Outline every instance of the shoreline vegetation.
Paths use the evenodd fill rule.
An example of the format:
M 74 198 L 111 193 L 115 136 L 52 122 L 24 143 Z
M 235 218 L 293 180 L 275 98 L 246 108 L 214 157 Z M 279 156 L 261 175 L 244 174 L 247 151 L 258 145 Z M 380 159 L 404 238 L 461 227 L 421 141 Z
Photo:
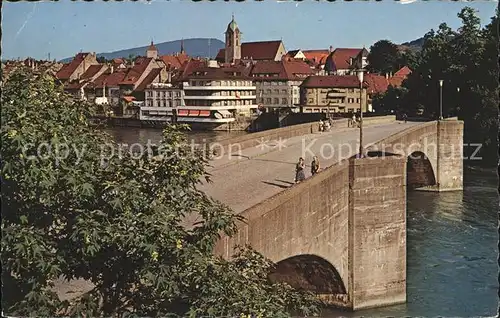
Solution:
M 185 141 L 184 126 L 166 126 L 161 142 L 173 146 L 162 156 L 149 157 L 146 153 L 139 158 L 128 153 L 108 160 L 103 164 L 100 159 L 100 145 L 113 145 L 118 152 L 118 145 L 109 135 L 90 126 L 87 119 L 94 107 L 83 101 L 74 101 L 46 74 L 39 74 L 27 69 L 17 69 L 3 85 L 1 117 L 2 241 L 2 288 L 10 292 L 3 294 L 2 305 L 5 314 L 13 316 L 120 316 L 124 315 L 184 317 L 217 316 L 289 317 L 293 312 L 302 316 L 318 315 L 323 304 L 312 293 L 293 289 L 290 285 L 269 280 L 276 265 L 249 247 L 238 247 L 230 261 L 212 254 L 221 233 L 234 235 L 240 216 L 234 215 L 230 209 L 199 191 L 197 186 L 201 179 L 211 181 L 206 169 L 208 163 L 201 153 L 194 152 Z M 62 277 L 68 281 L 85 280 L 92 283 L 90 290 L 73 299 L 60 299 L 54 289 L 54 282 Z M 43 143 L 56 150 L 60 144 L 72 145 L 79 149 L 85 144 L 86 151 L 79 154 L 72 152 L 63 160 L 56 161 L 51 155 L 39 156 L 37 146 Z M 201 221 L 188 228 L 182 223 L 192 212 L 201 216 Z

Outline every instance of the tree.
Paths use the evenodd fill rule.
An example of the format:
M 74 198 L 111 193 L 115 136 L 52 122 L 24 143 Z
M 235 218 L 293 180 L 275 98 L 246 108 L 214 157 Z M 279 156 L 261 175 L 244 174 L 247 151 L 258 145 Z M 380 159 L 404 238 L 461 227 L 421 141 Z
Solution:
M 481 162 L 488 164 L 496 164 L 496 160 L 498 125 L 498 72 L 498 43 L 497 39 L 498 21 L 498 9 L 490 24 L 481 29 L 479 19 L 472 8 L 465 7 L 457 15 L 462 21 L 462 25 L 455 32 L 444 23 L 440 25 L 437 31 L 432 30 L 426 34 L 422 51 L 418 54 L 416 66 L 403 84 L 409 91 L 404 103 L 412 108 L 419 104 L 424 105 L 427 113 L 437 112 L 439 108 L 439 80 L 443 80 L 443 116 L 457 116 L 464 121 L 464 143 L 482 143 L 481 153 L 484 157 L 494 159 L 490 162 Z
M 249 314 L 271 317 L 283 317 L 294 311 L 304 314 L 317 314 L 319 302 L 311 294 L 293 290 L 289 285 L 271 283 L 267 276 L 275 265 L 251 249 L 240 249 L 233 260 L 227 261 L 213 255 L 213 249 L 220 233 L 235 234 L 235 222 L 242 219 L 233 215 L 229 209 L 200 192 L 196 186 L 203 178 L 210 179 L 205 170 L 207 161 L 200 152 L 190 148 L 180 127 L 169 126 L 165 129 L 162 142 L 155 148 L 137 154 L 124 151 L 107 135 L 89 126 L 86 117 L 92 113 L 84 102 L 71 100 L 46 74 L 37 74 L 30 70 L 18 69 L 4 84 L 2 98 L 1 154 L 2 204 L 2 288 L 8 293 L 3 293 L 2 306 L 5 312 L 13 315 L 60 316 L 106 316 L 132 314 L 140 316 L 221 316 Z M 61 277 L 68 279 L 84 279 L 91 282 L 90 290 L 68 301 L 61 301 L 54 289 L 54 281 Z M 193 225 L 185 220 L 191 214 L 199 214 L 201 221 Z
M 109 61 L 103 56 L 97 57 L 97 62 L 102 63 L 106 63 Z
M 400 58 L 397 46 L 393 43 L 387 40 L 380 40 L 371 46 L 369 55 L 368 56 L 368 67 L 367 67 L 370 72 L 384 74 L 397 71 L 398 69 L 398 62 Z

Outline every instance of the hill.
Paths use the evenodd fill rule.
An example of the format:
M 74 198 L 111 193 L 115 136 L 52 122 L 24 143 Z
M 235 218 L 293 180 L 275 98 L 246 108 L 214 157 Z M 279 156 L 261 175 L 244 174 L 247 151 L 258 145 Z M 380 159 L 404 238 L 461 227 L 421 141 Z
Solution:
M 424 41 L 424 37 L 422 37 L 415 40 L 403 43 L 401 45 L 410 47 L 412 49 L 418 51 L 419 51 L 422 49 L 425 39 Z
M 213 38 L 195 38 L 191 39 L 184 39 L 184 49 L 189 56 L 196 57 L 209 57 L 214 58 L 220 49 L 224 47 L 225 44 L 221 40 Z M 143 56 L 146 54 L 146 50 L 149 45 L 138 47 L 110 52 L 104 53 L 97 53 L 97 57 L 103 57 L 107 59 L 119 58 L 121 57 L 126 58 L 132 55 L 139 56 Z M 180 51 L 181 44 L 181 40 L 172 41 L 159 43 L 155 43 L 160 55 L 167 55 L 176 53 Z M 71 61 L 73 57 L 68 57 L 60 61 L 63 62 L 67 62 Z

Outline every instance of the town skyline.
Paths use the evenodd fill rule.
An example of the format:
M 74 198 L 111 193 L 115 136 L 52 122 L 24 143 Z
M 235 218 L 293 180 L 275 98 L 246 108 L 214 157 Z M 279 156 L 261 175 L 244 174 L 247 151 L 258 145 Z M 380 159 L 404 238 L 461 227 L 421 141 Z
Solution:
M 3 59 L 29 58 L 46 59 L 49 53 L 53 59 L 58 60 L 69 57 L 80 51 L 101 53 L 147 45 L 151 40 L 158 43 L 190 38 L 216 38 L 224 41 L 223 32 L 233 13 L 243 33 L 242 42 L 274 40 L 283 40 L 287 50 L 302 49 L 325 49 L 332 45 L 336 47 L 369 47 L 378 40 L 387 39 L 397 44 L 418 39 L 431 29 L 436 29 L 440 23 L 446 23 L 454 30 L 460 25 L 456 13 L 466 5 L 476 9 L 483 25 L 488 23 L 495 12 L 496 2 L 461 2 L 445 3 L 417 2 L 406 4 L 388 2 L 332 3 L 275 2 L 271 3 L 209 3 L 178 2 L 166 3 L 155 1 L 148 3 L 101 3 L 102 7 L 97 11 L 87 3 L 57 3 L 59 10 L 54 10 L 54 4 L 46 2 L 28 3 L 3 3 Z M 178 28 L 168 28 L 169 25 L 183 25 Z M 331 32 L 319 32 L 329 27 Z M 349 28 L 341 28 L 349 22 Z M 363 22 L 356 24 L 356 18 Z M 125 20 L 131 23 L 118 23 Z M 330 10 L 331 17 L 327 16 Z M 264 5 L 266 10 L 261 10 Z

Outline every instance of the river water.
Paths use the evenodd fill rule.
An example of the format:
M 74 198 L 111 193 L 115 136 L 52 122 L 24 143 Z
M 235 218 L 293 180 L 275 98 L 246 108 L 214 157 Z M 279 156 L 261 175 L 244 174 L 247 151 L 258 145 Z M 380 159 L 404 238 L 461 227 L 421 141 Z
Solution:
M 498 230 L 498 213 L 499 207 L 497 187 L 497 176 L 494 170 L 476 170 L 465 168 L 464 173 L 464 191 L 443 193 L 421 192 L 407 192 L 407 304 L 355 312 L 325 311 L 322 317 L 402 317 L 406 316 L 419 317 L 463 317 L 496 316 L 498 308 Z M 149 138 L 153 142 L 158 142 L 161 137 L 161 130 L 129 128 L 106 129 L 120 143 L 146 143 Z M 196 142 L 211 142 L 242 134 L 241 132 L 191 132 L 188 137 Z

